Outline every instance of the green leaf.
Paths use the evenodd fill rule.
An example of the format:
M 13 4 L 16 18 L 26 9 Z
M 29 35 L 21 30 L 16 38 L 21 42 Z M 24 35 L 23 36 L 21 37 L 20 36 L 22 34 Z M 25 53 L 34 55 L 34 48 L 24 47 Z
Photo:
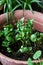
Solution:
M 36 42 L 37 38 L 35 34 L 32 34 L 30 37 L 30 38 L 32 42 Z
M 12 51 L 10 47 L 7 48 L 8 53 L 11 53 Z
M 20 40 L 21 39 L 18 33 L 15 37 L 16 40 Z
M 29 51 L 32 51 L 32 47 L 29 47 Z
M 39 59 L 39 57 L 40 57 L 42 52 L 39 50 L 38 51 L 37 50 L 33 56 L 33 59 Z
M 11 11 L 10 14 L 14 12 L 20 5 L 16 5 Z
M 2 6 L 3 5 L 5 0 L 0 0 L 0 6 Z
M 43 65 L 43 62 L 41 62 L 40 65 Z
M 42 2 L 38 0 L 33 0 L 31 1 L 30 2 L 30 3 L 34 3 L 34 2 L 38 3 Z
M 18 50 L 22 53 L 29 51 L 28 50 L 28 48 L 26 47 L 20 46 L 22 47 Z
M 22 4 L 18 1 L 20 0 L 16 0 L 18 4 L 22 7 Z
M 0 38 L 3 34 L 3 33 L 0 29 Z
M 3 47 L 8 47 L 10 43 L 11 42 L 5 41 L 3 41 L 2 44 Z
M 33 13 L 32 7 L 31 4 L 28 4 L 29 8 L 32 12 Z
M 4 5 L 4 12 L 6 12 L 6 2 Z
M 0 2 L 0 6 L 3 4 L 1 0 Z
M 10 42 L 14 42 L 14 38 L 13 37 L 8 35 L 7 37 L 6 35 L 6 40 Z
M 31 58 L 29 58 L 28 61 L 28 65 L 33 65 Z
M 25 22 L 24 21 L 24 17 L 20 19 L 21 23 Z
M 40 33 L 40 36 L 43 37 L 43 33 Z
M 24 11 L 26 8 L 26 3 L 24 3 Z

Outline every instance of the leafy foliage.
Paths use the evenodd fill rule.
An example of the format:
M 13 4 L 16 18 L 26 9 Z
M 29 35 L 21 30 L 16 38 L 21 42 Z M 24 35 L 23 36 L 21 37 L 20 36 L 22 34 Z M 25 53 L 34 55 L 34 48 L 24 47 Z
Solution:
M 11 53 L 14 52 L 16 56 L 20 52 L 21 54 L 25 53 L 25 54 L 28 54 L 28 55 L 30 54 L 30 56 L 34 56 L 32 57 L 33 59 L 39 59 L 40 56 L 41 56 L 42 53 L 41 53 L 43 51 L 39 50 L 41 46 L 42 47 L 43 44 L 43 33 L 34 30 L 33 23 L 35 21 L 33 19 L 27 20 L 27 22 L 24 24 L 24 18 L 20 19 L 18 22 L 15 22 L 15 27 L 14 28 L 12 24 L 8 24 L 4 26 L 3 30 L 0 30 L 0 38 L 2 43 L 1 44 L 2 47 L 6 48 L 8 53 Z M 30 58 L 28 59 L 28 63 L 29 65 L 33 65 L 33 63 L 32 63 L 32 59 Z M 14 51 L 12 50 L 12 44 L 14 47 L 13 48 L 14 48 Z M 17 45 L 19 48 L 17 49 L 17 51 L 15 51 L 15 49 L 17 48 Z M 20 43 L 17 42 L 20 41 Z M 16 45 L 16 48 L 15 48 L 15 45 Z M 21 45 L 19 46 L 19 45 Z M 20 44 L 21 43 L 21 44 Z M 19 45 L 18 45 L 19 44 Z M 38 51 L 37 50 L 38 50 Z M 35 53 L 35 54 L 34 54 Z M 29 57 L 29 56 L 28 56 Z M 30 62 L 30 63 L 29 62 Z
M 18 0 L 20 1 L 16 0 L 18 4 L 20 4 L 21 7 L 25 10 L 26 9 L 30 9 L 32 12 L 32 8 L 31 4 L 33 3 L 37 3 L 39 6 L 43 8 L 42 4 L 41 6 L 41 1 L 39 0 Z
M 4 12 L 10 12 L 16 10 L 17 8 L 26 9 L 30 9 L 32 12 L 32 6 L 31 5 L 32 3 L 36 3 L 41 7 L 43 8 L 42 4 L 41 6 L 41 1 L 39 0 L 0 0 L 0 6 L 4 4 Z M 12 11 L 12 9 L 13 9 L 13 10 Z

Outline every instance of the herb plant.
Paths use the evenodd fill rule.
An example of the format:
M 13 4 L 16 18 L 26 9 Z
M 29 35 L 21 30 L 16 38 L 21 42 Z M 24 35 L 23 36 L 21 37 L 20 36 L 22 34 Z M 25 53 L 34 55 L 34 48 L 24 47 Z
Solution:
M 24 23 L 24 18 L 21 19 L 20 20 L 18 20 L 18 22 L 15 22 L 15 26 L 12 25 L 11 23 L 7 24 L 4 26 L 3 30 L 0 30 L 0 41 L 1 41 L 1 46 L 2 46 L 2 48 L 4 47 L 4 48 L 6 48 L 7 53 L 12 53 L 16 58 L 18 54 L 20 53 L 20 54 L 24 54 L 27 55 L 27 56 L 24 56 L 25 58 L 27 57 L 28 60 L 28 65 L 33 65 L 33 63 L 32 63 L 32 59 L 39 59 L 39 57 L 40 57 L 43 51 L 40 48 L 42 48 L 42 45 L 43 45 L 43 33 L 34 30 L 33 23 L 35 21 L 33 19 L 27 20 L 27 22 L 26 23 Z M 0 49 L 3 50 L 3 49 Z M 17 47 L 17 46 L 19 46 Z M 18 49 L 16 50 L 16 49 Z M 34 53 L 36 53 L 34 54 Z M 14 47 L 13 46 L 14 46 Z M 13 50 L 14 49 L 14 50 Z M 28 57 L 27 56 L 28 56 Z M 30 58 L 29 57 L 30 57 Z M 28 58 L 29 58 L 29 59 Z M 30 63 L 29 62 L 30 62 Z

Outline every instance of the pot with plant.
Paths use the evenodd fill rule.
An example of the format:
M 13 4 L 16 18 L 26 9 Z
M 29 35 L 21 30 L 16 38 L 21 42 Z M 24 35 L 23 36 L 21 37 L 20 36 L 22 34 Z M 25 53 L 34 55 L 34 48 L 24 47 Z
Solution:
M 28 65 L 26 64 L 31 65 L 35 65 L 33 64 L 39 65 L 43 65 L 43 58 L 42 60 L 43 54 L 43 49 L 42 51 L 43 47 L 43 32 L 42 34 L 43 30 L 42 26 L 43 28 L 42 22 L 43 24 L 43 14 L 38 12 L 34 12 L 32 9 L 30 3 L 29 5 L 29 9 L 30 7 L 31 11 L 27 10 L 25 10 L 25 7 L 28 5 L 26 3 L 29 3 L 26 1 L 27 2 L 25 3 L 22 1 L 21 3 L 23 3 L 23 7 L 22 5 L 23 9 L 24 10 L 18 10 L 14 12 L 14 11 L 16 8 L 16 7 L 12 10 L 10 12 L 11 15 L 7 14 L 7 19 L 6 17 L 6 13 L 1 15 L 0 16 L 0 27 L 1 29 L 2 25 L 4 25 L 2 30 L 0 30 L 0 43 L 1 41 L 0 48 L 0 61 L 1 61 L 3 65 Z M 14 21 L 14 23 L 11 18 L 15 19 L 16 17 L 17 20 Z M 14 14 L 15 18 L 14 17 L 9 17 L 13 14 Z M 21 7 L 21 5 L 20 2 L 16 1 L 20 4 Z M 6 22 L 6 18 L 7 20 L 7 24 L 5 24 Z M 12 22 L 14 25 L 13 27 Z M 36 0 L 32 1 L 34 2 Z M 36 1 L 39 2 L 41 1 Z M 12 13 L 13 11 L 14 13 Z M 28 63 L 27 61 L 28 59 Z M 8 11 L 7 12 L 8 14 Z M 25 18 L 22 18 L 23 17 Z M 12 58 L 9 58 L 10 57 Z
M 36 65 L 42 65 L 43 64 L 43 59 L 41 59 L 43 56 L 42 55 L 43 55 L 43 50 L 42 49 L 43 49 L 43 33 L 42 32 L 39 32 L 35 30 L 33 24 L 34 23 L 34 19 L 30 19 L 26 21 L 26 23 L 24 22 L 24 18 L 21 19 L 14 23 L 15 24 L 15 26 L 12 25 L 11 23 L 8 23 L 6 25 L 4 25 L 3 30 L 0 30 L 0 42 L 1 42 L 0 47 L 1 48 L 0 50 L 1 50 L 1 53 L 0 53 L 0 60 L 2 62 L 3 65 L 6 65 L 7 64 L 7 65 L 27 65 L 28 64 L 28 65 L 33 65 L 36 64 Z M 25 61 L 28 60 L 28 62 Z M 12 60 L 11 58 L 13 58 Z M 34 61 L 32 61 L 34 59 Z M 7 56 L 4 55 L 7 55 Z M 11 58 L 8 57 L 11 57 Z M 5 54 L 3 55 L 3 54 Z M 7 56 L 9 56 L 7 57 Z M 15 60 L 14 60 L 15 59 Z M 41 59 L 41 60 L 40 59 Z
M 24 17 L 28 19 L 28 18 L 34 18 L 36 21 L 40 21 L 41 22 L 43 20 L 43 14 L 35 11 L 35 12 L 33 12 L 33 10 L 37 10 L 38 9 L 38 11 L 41 11 L 42 8 L 43 8 L 43 4 L 41 4 L 43 2 L 39 0 L 30 0 L 28 1 L 28 0 L 24 0 L 24 1 L 23 0 L 20 0 L 18 1 L 18 0 L 14 0 L 13 2 L 12 0 L 0 0 L 0 5 L 2 5 L 3 4 L 4 5 L 3 12 L 4 12 L 4 14 L 0 15 L 0 21 L 2 21 L 0 23 L 2 22 L 2 23 L 5 23 L 5 20 L 6 20 L 6 14 L 5 13 L 7 13 L 8 15 L 7 16 L 11 16 L 12 14 L 13 18 L 16 18 L 17 17 L 17 19 L 19 19 L 21 18 Z M 13 16 L 14 15 L 14 12 L 15 10 L 18 10 L 16 11 L 17 14 L 15 14 L 15 17 Z M 32 4 L 36 3 L 37 7 L 35 7 L 35 5 Z M 13 13 L 9 15 L 9 11 L 10 13 Z M 34 9 L 34 8 L 36 8 L 36 9 Z M 29 9 L 31 9 L 29 10 Z M 32 13 L 34 13 L 32 14 Z M 36 15 L 36 14 L 38 14 Z M 37 8 L 38 7 L 38 8 Z M 39 8 L 40 7 L 40 8 Z M 32 8 L 33 8 L 33 9 Z M 39 8 L 39 9 L 38 8 Z M 41 8 L 41 9 L 40 9 Z M 40 9 L 40 10 L 39 10 Z M 8 18 L 8 17 L 7 18 Z M 40 19 L 40 20 L 39 20 Z M 3 21 L 3 22 L 2 22 Z

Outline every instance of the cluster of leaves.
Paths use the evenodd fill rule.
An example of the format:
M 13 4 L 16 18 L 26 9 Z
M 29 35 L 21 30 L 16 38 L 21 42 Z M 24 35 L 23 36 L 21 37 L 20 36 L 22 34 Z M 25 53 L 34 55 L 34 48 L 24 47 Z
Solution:
M 39 50 L 35 52 L 33 56 L 34 61 L 35 60 L 38 59 L 39 60 L 40 55 L 41 57 L 42 52 Z M 40 64 L 36 63 L 35 64 L 33 63 L 31 58 L 29 58 L 28 61 L 28 65 L 43 65 L 43 62 L 38 63 Z
M 15 22 L 16 26 L 15 29 L 12 24 L 9 24 L 5 25 L 3 30 L 0 30 L 0 39 L 2 39 L 2 47 L 6 47 L 6 48 L 9 53 L 13 51 L 11 47 L 9 47 L 13 45 L 11 44 L 17 44 L 18 40 L 19 41 L 22 43 L 20 47 L 17 51 L 16 53 L 22 52 L 20 53 L 25 53 L 29 54 L 29 53 L 33 55 L 33 59 L 39 59 L 39 58 L 41 55 L 41 51 L 39 49 L 39 47 L 42 47 L 43 37 L 43 33 L 37 32 L 38 31 L 33 32 L 34 30 L 33 24 L 34 20 L 32 19 L 28 20 L 25 24 L 24 22 L 24 18 L 21 19 L 17 22 Z M 32 63 L 31 58 L 30 59 L 29 57 L 28 62 L 31 62 L 30 64 L 28 65 L 33 65 L 31 63 Z M 39 51 L 35 50 L 37 49 L 38 46 L 38 49 Z M 37 51 L 36 53 L 34 52 Z M 33 43 L 33 47 L 32 45 Z M 19 44 L 20 44 L 20 43 L 19 42 Z M 14 51 L 15 53 L 15 50 Z M 35 54 L 34 55 L 34 53 L 35 53 Z M 36 46 L 36 45 L 37 45 L 37 46 Z
M 19 8 L 24 9 L 30 9 L 32 12 L 32 6 L 31 5 L 32 3 L 36 3 L 41 7 L 43 8 L 43 7 L 40 3 L 42 2 L 39 0 L 0 0 L 0 6 L 3 5 L 4 5 L 4 12 L 11 12 L 13 8 L 13 11 L 19 7 Z
M 26 10 L 24 9 L 30 9 L 32 12 L 32 8 L 31 4 L 36 3 L 42 8 L 43 8 L 43 6 L 41 4 L 41 0 L 18 0 L 20 1 L 17 0 L 17 2 L 21 5 L 22 9 Z
M 7 50 L 9 53 L 12 52 L 10 47 L 8 47 L 14 43 L 14 33 L 13 35 L 14 31 L 13 33 L 14 30 L 12 24 L 8 24 L 10 25 L 5 25 L 3 31 L 0 31 L 0 37 L 3 41 L 2 42 L 2 46 L 7 48 Z
M 4 12 L 11 12 L 14 7 L 14 10 L 20 6 L 21 5 L 17 4 L 16 0 L 0 0 L 0 6 L 3 5 L 4 5 Z
M 33 24 L 32 26 L 33 22 L 33 19 L 27 21 L 27 22 L 24 26 L 24 18 L 22 18 L 19 23 L 19 20 L 17 23 L 17 29 L 14 31 L 16 31 L 15 40 L 18 41 L 20 40 L 22 43 L 22 45 L 20 49 L 19 50 L 21 53 L 26 52 L 30 50 L 31 52 L 32 48 L 30 43 L 30 39 L 29 41 L 30 37 L 29 39 L 30 35 L 32 34 L 33 28 Z M 28 47 L 29 46 L 31 47 Z

